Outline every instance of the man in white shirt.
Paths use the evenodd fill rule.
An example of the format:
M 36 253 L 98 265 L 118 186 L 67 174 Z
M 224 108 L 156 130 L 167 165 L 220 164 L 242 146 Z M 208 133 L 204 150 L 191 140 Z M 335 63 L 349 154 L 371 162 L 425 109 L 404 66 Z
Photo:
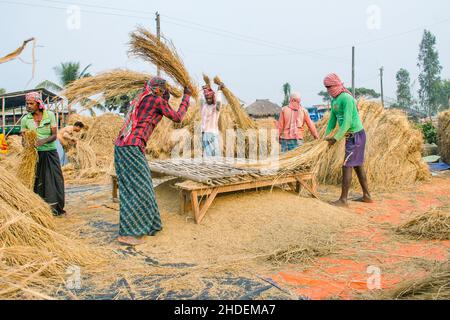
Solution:
M 221 93 L 222 86 L 220 86 L 219 91 L 216 93 L 212 90 L 210 86 L 203 86 L 203 96 L 201 100 L 202 133 L 202 143 L 203 147 L 204 157 L 216 157 L 221 155 L 220 149 L 219 136 L 219 130 L 218 121 L 219 123 L 220 110 L 222 106 L 222 91 Z

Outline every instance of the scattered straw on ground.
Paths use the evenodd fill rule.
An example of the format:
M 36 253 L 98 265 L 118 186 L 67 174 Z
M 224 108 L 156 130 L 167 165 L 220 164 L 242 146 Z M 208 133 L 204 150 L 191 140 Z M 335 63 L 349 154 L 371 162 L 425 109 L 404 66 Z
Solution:
M 422 279 L 409 282 L 404 284 L 392 291 L 384 293 L 383 297 L 384 299 L 417 300 L 450 300 L 450 263 L 446 263 L 435 268 L 430 274 L 430 275 Z
M 427 212 L 416 217 L 397 229 L 397 233 L 407 235 L 419 240 L 419 239 L 442 240 L 450 240 L 450 206 L 443 206 L 445 207 L 434 208 Z

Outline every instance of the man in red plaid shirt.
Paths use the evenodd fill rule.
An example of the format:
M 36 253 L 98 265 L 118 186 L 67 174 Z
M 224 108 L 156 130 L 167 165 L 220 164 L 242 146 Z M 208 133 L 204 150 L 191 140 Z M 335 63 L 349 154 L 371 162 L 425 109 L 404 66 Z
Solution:
M 166 88 L 166 81 L 156 76 L 146 84 L 143 92 L 132 104 L 124 125 L 120 132 L 115 144 L 115 165 L 120 193 L 120 226 L 118 242 L 128 245 L 138 245 L 144 243 L 143 236 L 153 236 L 162 229 L 162 225 L 159 211 L 155 197 L 150 170 L 145 155 L 147 142 L 155 128 L 164 116 L 178 123 L 182 121 L 189 107 L 191 93 L 189 89 L 185 88 L 181 104 L 177 112 L 172 109 L 168 102 L 170 95 Z

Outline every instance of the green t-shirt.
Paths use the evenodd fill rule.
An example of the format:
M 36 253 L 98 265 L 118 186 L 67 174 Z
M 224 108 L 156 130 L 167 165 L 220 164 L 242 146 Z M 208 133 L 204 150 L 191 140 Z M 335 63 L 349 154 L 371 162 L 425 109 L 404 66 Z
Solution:
M 337 122 L 339 125 L 339 130 L 334 137 L 337 141 L 341 140 L 348 132 L 353 133 L 361 132 L 364 128 L 359 115 L 356 104 L 356 100 L 349 94 L 344 92 L 336 98 L 331 101 L 331 112 L 326 134 L 327 137 L 334 129 Z
M 38 128 L 36 124 L 31 113 L 26 115 L 21 122 L 21 130 L 22 132 L 26 130 L 32 130 L 37 132 L 37 137 L 39 140 L 49 138 L 52 134 L 52 128 L 57 127 L 56 118 L 54 113 L 50 111 L 44 110 L 42 119 Z M 56 150 L 56 141 L 54 141 L 37 148 L 38 151 L 52 151 Z

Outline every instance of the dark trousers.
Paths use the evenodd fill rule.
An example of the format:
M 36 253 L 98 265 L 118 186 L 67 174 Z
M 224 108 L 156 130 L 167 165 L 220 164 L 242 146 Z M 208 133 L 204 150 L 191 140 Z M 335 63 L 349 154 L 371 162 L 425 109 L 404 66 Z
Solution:
M 64 179 L 60 163 L 59 156 L 56 150 L 52 151 L 38 151 L 39 158 L 37 166 L 34 192 L 36 193 L 50 205 L 53 211 L 54 215 L 61 215 L 65 213 L 64 209 L 65 203 L 65 194 Z

